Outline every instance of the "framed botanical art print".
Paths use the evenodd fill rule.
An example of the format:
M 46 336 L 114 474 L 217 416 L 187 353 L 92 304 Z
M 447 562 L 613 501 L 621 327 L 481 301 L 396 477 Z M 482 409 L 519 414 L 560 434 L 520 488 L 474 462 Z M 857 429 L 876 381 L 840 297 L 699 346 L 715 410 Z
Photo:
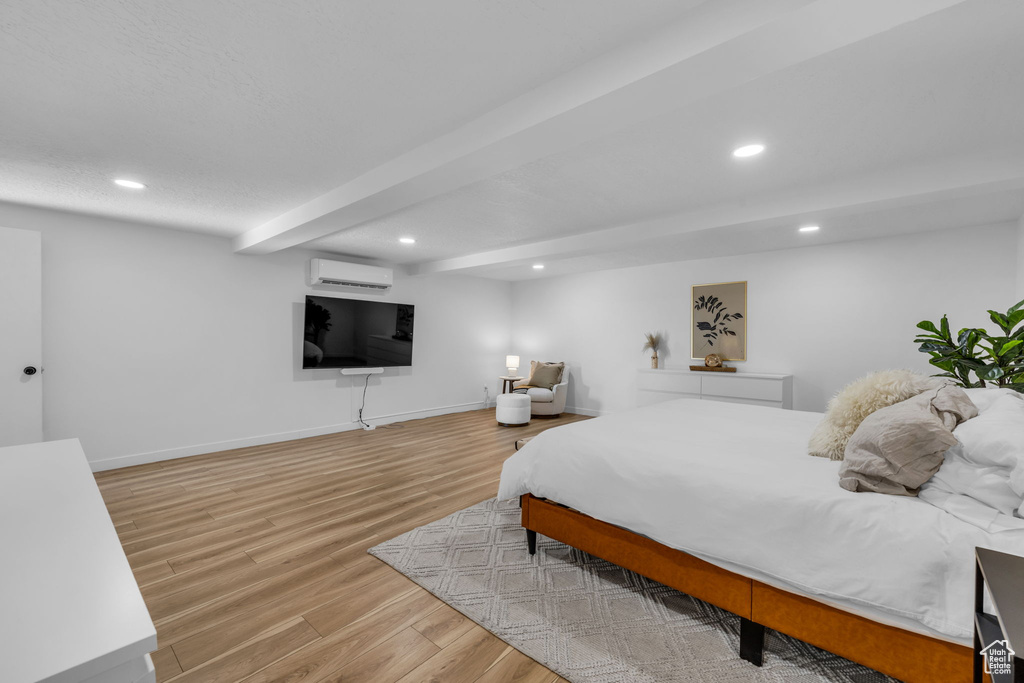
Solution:
M 715 353 L 724 360 L 746 360 L 747 316 L 746 299 L 747 281 L 693 285 L 691 291 L 691 359 L 702 359 L 709 354 Z

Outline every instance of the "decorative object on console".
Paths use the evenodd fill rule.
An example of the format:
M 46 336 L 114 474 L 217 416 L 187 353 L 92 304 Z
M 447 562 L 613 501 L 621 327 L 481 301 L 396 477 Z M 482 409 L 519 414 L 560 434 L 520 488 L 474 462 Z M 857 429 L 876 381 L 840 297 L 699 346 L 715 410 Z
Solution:
M 691 334 L 691 358 L 698 359 L 709 353 L 716 353 L 723 360 L 746 360 L 746 326 L 747 304 L 746 299 L 747 281 L 692 285 Z
M 877 410 L 903 401 L 939 385 L 941 381 L 906 370 L 886 370 L 870 374 L 847 385 L 830 400 L 824 416 L 815 429 L 809 441 L 809 455 L 842 461 L 847 442 L 866 417 Z
M 652 349 L 651 364 L 651 368 L 656 370 L 659 366 L 658 350 L 661 344 L 662 340 L 660 333 L 652 333 L 650 332 L 645 334 L 646 341 L 641 351 L 645 351 L 648 349 Z
M 999 388 L 1009 388 L 1024 393 L 1024 299 L 1013 306 L 1004 314 L 988 309 L 990 320 L 1000 328 L 1002 335 L 991 335 L 983 328 L 962 328 L 953 339 L 947 316 L 943 315 L 938 325 L 926 320 L 918 323 L 917 328 L 925 331 L 918 334 L 914 341 L 919 344 L 919 351 L 931 355 L 929 363 L 944 371 L 934 376 L 950 378 L 963 387 L 972 388 L 985 388 L 987 381 L 994 382 Z M 978 381 L 973 381 L 970 376 L 973 371 Z
M 708 354 L 704 360 L 704 366 L 689 366 L 692 371 L 727 372 L 736 372 L 736 368 L 724 366 L 721 357 L 717 354 Z
M 520 362 L 520 357 L 516 355 L 507 355 L 505 361 L 508 373 L 508 376 L 516 376 Z

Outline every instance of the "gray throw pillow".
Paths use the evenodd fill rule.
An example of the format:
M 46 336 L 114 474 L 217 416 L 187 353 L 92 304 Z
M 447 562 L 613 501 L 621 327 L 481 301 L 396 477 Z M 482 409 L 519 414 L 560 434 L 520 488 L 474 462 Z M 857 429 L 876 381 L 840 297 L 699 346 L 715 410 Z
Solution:
M 551 389 L 556 384 L 560 383 L 564 367 L 564 362 L 555 363 L 531 361 L 531 374 L 526 383 L 531 386 Z
M 876 411 L 864 419 L 846 444 L 845 455 L 839 473 L 841 487 L 854 492 L 867 491 L 898 495 L 915 496 L 920 486 L 931 478 L 942 464 L 945 451 L 958 442 L 952 431 L 957 425 L 978 415 L 977 408 L 964 391 L 955 385 L 945 385 Z

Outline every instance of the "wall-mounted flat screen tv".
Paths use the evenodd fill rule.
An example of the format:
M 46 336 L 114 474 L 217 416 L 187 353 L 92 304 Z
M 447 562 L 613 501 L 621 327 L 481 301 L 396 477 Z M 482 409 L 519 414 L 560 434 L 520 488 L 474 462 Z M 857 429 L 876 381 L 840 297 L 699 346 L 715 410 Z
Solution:
M 303 368 L 347 368 L 412 366 L 414 305 L 318 296 L 306 296 L 303 339 Z

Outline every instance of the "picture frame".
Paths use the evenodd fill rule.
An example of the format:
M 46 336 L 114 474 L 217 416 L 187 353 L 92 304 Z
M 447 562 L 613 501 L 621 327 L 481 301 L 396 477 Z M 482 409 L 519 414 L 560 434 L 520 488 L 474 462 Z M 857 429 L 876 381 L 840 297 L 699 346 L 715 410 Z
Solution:
M 745 361 L 747 340 L 747 281 L 692 285 L 690 306 L 691 318 L 690 334 L 691 340 L 691 359 L 701 360 L 708 354 L 715 353 L 725 361 Z

